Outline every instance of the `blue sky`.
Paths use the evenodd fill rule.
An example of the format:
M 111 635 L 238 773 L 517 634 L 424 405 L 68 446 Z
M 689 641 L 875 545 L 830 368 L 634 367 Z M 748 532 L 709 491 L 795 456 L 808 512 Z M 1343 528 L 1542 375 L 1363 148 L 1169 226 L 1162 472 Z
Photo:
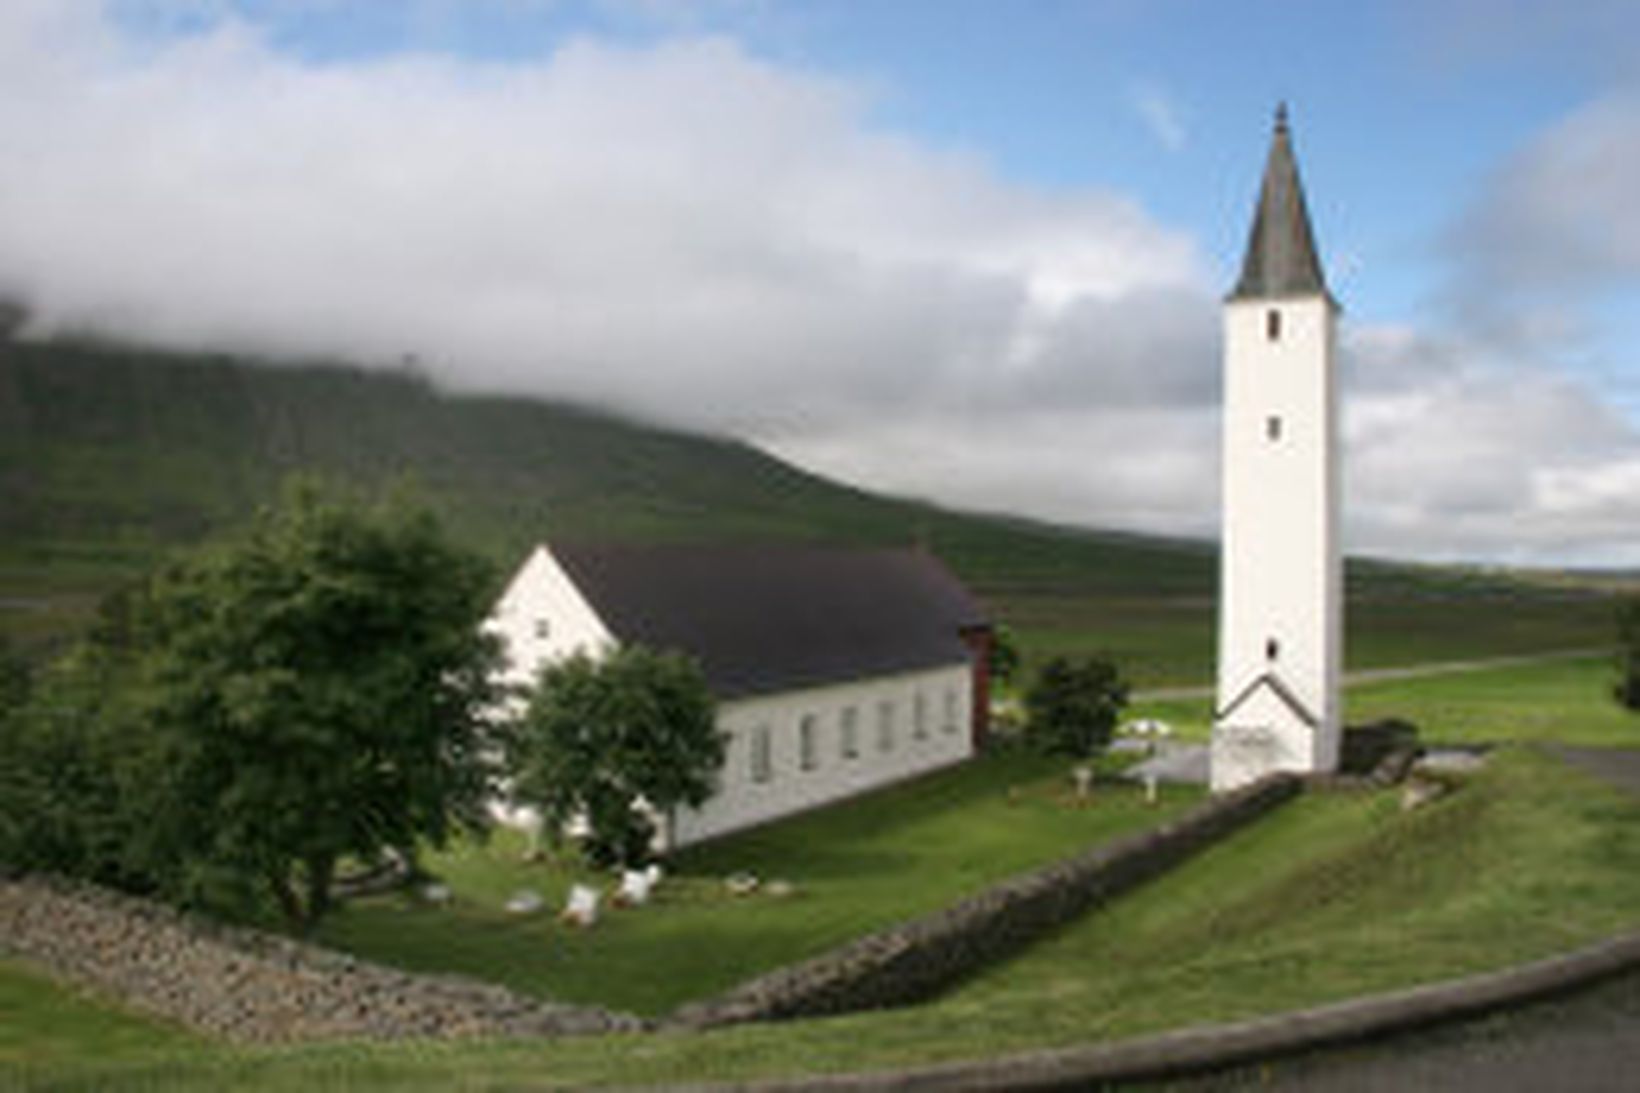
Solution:
M 0 183 L 0 287 L 29 300 L 41 330 L 89 323 L 172 344 L 223 343 L 392 363 L 413 352 L 449 385 L 574 398 L 691 427 L 738 433 L 798 462 L 865 485 L 1077 522 L 1209 535 L 1216 524 L 1217 299 L 1235 274 L 1276 102 L 1286 100 L 1332 288 L 1345 304 L 1351 548 L 1379 553 L 1518 561 L 1640 563 L 1640 308 L 1640 11 L 1631 2 L 1215 3 L 1178 0 L 675 0 L 7 0 L 0 11 L 0 136 L 22 169 Z

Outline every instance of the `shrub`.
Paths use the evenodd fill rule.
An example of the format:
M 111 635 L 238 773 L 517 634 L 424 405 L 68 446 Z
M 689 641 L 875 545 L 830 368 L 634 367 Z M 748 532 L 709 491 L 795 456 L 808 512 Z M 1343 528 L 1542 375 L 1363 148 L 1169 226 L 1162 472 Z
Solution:
M 1046 662 L 1026 695 L 1026 739 L 1038 750 L 1051 754 L 1063 754 L 1081 758 L 1091 757 L 1108 746 L 1128 696 L 1128 686 L 1112 661 L 1096 657 L 1074 662 L 1063 656 Z

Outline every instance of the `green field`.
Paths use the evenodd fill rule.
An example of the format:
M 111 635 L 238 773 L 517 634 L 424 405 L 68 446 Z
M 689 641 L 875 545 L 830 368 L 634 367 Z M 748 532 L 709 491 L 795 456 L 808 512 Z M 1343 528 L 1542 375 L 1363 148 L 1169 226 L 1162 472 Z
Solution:
M 1362 682 L 1346 686 L 1344 715 L 1349 724 L 1364 724 L 1392 717 L 1413 722 L 1426 744 L 1449 745 L 1554 742 L 1600 747 L 1640 747 L 1640 717 L 1623 709 L 1609 698 L 1616 671 L 1611 657 L 1599 655 L 1550 659 L 1405 679 Z M 1200 698 L 1137 701 L 1126 711 L 1129 718 L 1158 718 L 1169 723 L 1180 740 L 1205 741 L 1210 728 L 1212 699 Z
M 519 838 L 501 835 L 484 847 L 468 845 L 425 863 L 449 882 L 457 897 L 453 907 L 436 908 L 399 896 L 357 902 L 325 924 L 321 941 L 378 961 L 497 980 L 522 991 L 653 1015 L 725 989 L 756 974 L 817 954 L 867 932 L 947 906 L 1002 878 L 1070 855 L 1079 849 L 1161 821 L 1202 798 L 1200 790 L 1173 789 L 1153 808 L 1131 784 L 1105 785 L 1091 809 L 1075 799 L 1066 761 L 1010 753 L 989 758 L 678 855 L 650 907 L 607 913 L 594 931 L 558 925 L 549 914 L 520 919 L 503 910 L 508 897 L 523 888 L 535 889 L 557 908 L 576 879 L 604 889 L 610 880 L 569 864 L 525 863 Z M 789 897 L 729 895 L 723 878 L 742 871 L 795 886 Z
M 1172 873 L 930 1004 L 877 1014 L 724 1030 L 696 1036 L 611 1037 L 538 1044 L 342 1045 L 257 1050 L 228 1048 L 163 1031 L 151 1046 L 125 1035 L 126 1019 L 8 969 L 0 973 L 0 996 L 36 1015 L 0 1075 L 53 1088 L 96 1087 L 109 1082 L 159 1089 L 539 1088 L 774 1075 L 958 1058 L 1138 1034 L 1179 1025 L 1241 1017 L 1463 974 L 1560 951 L 1640 924 L 1640 804 L 1526 747 L 1503 751 L 1456 793 L 1416 812 L 1402 813 L 1395 792 L 1340 792 L 1307 796 Z M 1443 710 L 1474 739 L 1502 706 L 1570 737 L 1613 742 L 1640 735 L 1640 717 L 1613 714 L 1596 665 L 1572 662 L 1369 687 L 1403 714 Z M 934 805 L 921 822 L 939 823 Z

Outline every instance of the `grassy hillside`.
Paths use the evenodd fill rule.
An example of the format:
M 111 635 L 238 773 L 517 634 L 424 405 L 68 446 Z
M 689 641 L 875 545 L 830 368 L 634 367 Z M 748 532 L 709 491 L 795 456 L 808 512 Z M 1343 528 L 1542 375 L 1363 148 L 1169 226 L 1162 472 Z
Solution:
M 417 480 L 473 544 L 506 562 L 543 537 L 642 539 L 805 538 L 887 543 L 932 542 L 971 575 L 1009 583 L 1119 585 L 1140 574 L 1146 587 L 1203 591 L 1211 579 L 1211 557 L 1201 545 L 1057 530 L 1026 523 L 959 516 L 918 504 L 872 496 L 802 472 L 741 443 L 646 427 L 587 410 L 533 400 L 444 394 L 410 374 L 369 372 L 335 366 L 263 367 L 235 358 L 190 356 L 81 345 L 0 344 L 0 520 L 5 564 L 33 569 L 40 561 L 80 574 L 112 573 L 145 562 L 166 544 L 189 541 L 244 516 L 290 470 L 311 469 L 368 483 L 408 474 Z
M 1141 683 L 1203 679 L 1210 650 L 1216 558 L 1209 544 L 1057 527 L 1021 520 L 967 515 L 854 490 L 796 469 L 742 443 L 643 426 L 584 409 L 534 400 L 445 394 L 414 375 L 322 365 L 272 367 L 228 356 L 186 355 L 91 344 L 0 342 L 0 632 L 38 647 L 83 621 L 102 592 L 151 565 L 165 550 L 240 521 L 291 471 L 307 469 L 369 485 L 404 476 L 414 479 L 461 537 L 506 569 L 539 539 L 807 539 L 880 544 L 928 543 L 1020 629 L 1031 652 L 1101 649 L 1128 661 Z M 1604 641 L 1607 609 L 1590 592 L 1538 589 L 1450 570 L 1364 564 L 1352 566 L 1352 595 L 1375 606 L 1358 643 L 1372 664 L 1443 655 L 1474 655 Z M 1466 605 L 1457 615 L 1440 606 L 1456 597 Z

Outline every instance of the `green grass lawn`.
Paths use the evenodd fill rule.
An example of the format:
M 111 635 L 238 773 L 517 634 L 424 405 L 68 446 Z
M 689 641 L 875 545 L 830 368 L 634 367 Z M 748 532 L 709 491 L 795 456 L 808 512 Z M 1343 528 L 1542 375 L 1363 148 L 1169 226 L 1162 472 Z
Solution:
M 468 844 L 427 860 L 457 894 L 453 906 L 435 907 L 396 895 L 352 903 L 325 923 L 321 941 L 372 959 L 424 970 L 454 971 L 502 982 L 526 992 L 653 1015 L 720 991 L 759 973 L 821 952 L 861 934 L 943 907 L 1006 876 L 1068 856 L 1082 848 L 1161 821 L 1200 799 L 1197 789 L 1172 789 L 1158 807 L 1147 806 L 1137 788 L 1116 784 L 1100 787 L 1093 807 L 1081 807 L 1072 794 L 1068 761 L 998 754 L 839 806 L 680 853 L 650 907 L 607 912 L 592 931 L 563 926 L 549 913 L 519 918 L 503 910 L 508 896 L 525 887 L 537 890 L 555 910 L 575 879 L 608 886 L 610 877 L 592 875 L 568 861 L 527 863 L 518 837 L 502 834 L 483 846 Z M 795 885 L 793 896 L 729 895 L 722 880 L 742 870 Z
M 208 1042 L 202 1037 L 175 1026 L 132 1015 L 89 994 L 66 989 L 22 963 L 0 960 L 0 1084 L 13 1067 L 67 1065 L 103 1054 L 128 1061 L 162 1057 L 181 1050 L 204 1048 Z
M 148 1088 L 413 1089 L 570 1088 L 606 1083 L 677 1082 L 803 1073 L 954 1059 L 1132 1035 L 1193 1023 L 1233 1019 L 1469 973 L 1549 954 L 1640 925 L 1640 804 L 1533 751 L 1504 751 L 1457 793 L 1417 811 L 1403 814 L 1394 791 L 1317 794 L 1301 799 L 1173 872 L 930 1004 L 888 1012 L 679 1035 L 492 1044 L 337 1045 L 255 1050 L 187 1043 L 159 1054 L 114 1041 L 94 1059 L 62 1064 L 52 1055 L 34 1073 L 57 1088 L 96 1087 L 115 1079 Z
M 0 1061 L 0 1086 L 281 1089 L 562 1087 L 786 1074 L 966 1057 L 1121 1036 L 1278 1010 L 1485 969 L 1552 953 L 1640 925 L 1640 805 L 1530 749 L 1508 749 L 1456 794 L 1418 812 L 1401 813 L 1394 793 L 1337 793 L 1305 797 L 1177 870 L 930 1004 L 877 1014 L 722 1030 L 697 1036 L 607 1037 L 549 1043 L 352 1045 L 236 1050 L 118 1014 L 37 980 L 0 983 L 0 995 L 27 1020 L 0 1007 L 0 1026 L 15 1030 Z M 931 781 L 704 850 L 684 869 L 677 902 L 610 919 L 574 943 L 630 936 L 634 945 L 664 948 L 663 914 L 723 922 L 726 915 L 819 917 L 850 867 L 830 857 L 807 873 L 786 867 L 790 845 L 825 840 L 858 845 L 867 876 L 860 882 L 890 917 L 906 912 L 917 871 L 883 855 L 881 840 L 924 846 L 954 872 L 978 858 L 1021 853 L 1010 830 L 1041 847 L 1055 830 L 1074 844 L 1096 814 L 1063 809 L 1053 798 L 1065 789 L 1052 773 L 1013 757 L 1024 800 L 1012 807 L 974 767 L 973 783 Z M 1361 687 L 1350 702 L 1448 727 L 1436 739 L 1539 735 L 1593 743 L 1640 743 L 1640 720 L 1609 704 L 1604 662 L 1563 662 Z M 801 888 L 793 902 L 729 903 L 708 887 L 732 867 L 788 876 Z M 522 866 L 503 849 L 493 862 L 464 858 L 477 903 L 504 898 Z M 700 960 L 728 959 L 743 943 L 738 937 Z M 653 1010 L 667 1003 L 655 994 L 632 1005 Z

